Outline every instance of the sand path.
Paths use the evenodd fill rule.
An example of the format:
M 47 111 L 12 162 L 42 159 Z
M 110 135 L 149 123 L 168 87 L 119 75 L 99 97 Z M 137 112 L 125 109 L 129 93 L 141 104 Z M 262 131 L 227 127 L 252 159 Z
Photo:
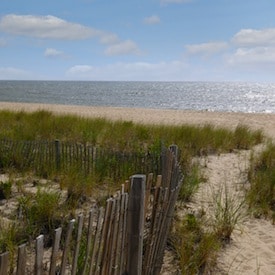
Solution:
M 256 219 L 246 215 L 246 206 L 243 205 L 242 210 L 244 214 L 238 223 L 232 235 L 231 243 L 222 250 L 218 258 L 218 264 L 216 269 L 213 274 L 223 274 L 246 275 L 259 274 L 268 275 L 275 274 L 275 227 L 270 220 Z M 247 180 L 247 170 L 249 166 L 249 159 L 250 151 L 242 151 L 237 153 L 223 154 L 216 156 L 210 156 L 200 160 L 204 175 L 207 179 L 207 182 L 201 185 L 197 193 L 196 193 L 190 206 L 194 209 L 201 207 L 208 212 L 212 213 L 215 206 L 213 197 L 225 186 L 227 186 L 229 195 L 237 204 L 242 202 L 244 197 L 244 189 L 249 184 Z

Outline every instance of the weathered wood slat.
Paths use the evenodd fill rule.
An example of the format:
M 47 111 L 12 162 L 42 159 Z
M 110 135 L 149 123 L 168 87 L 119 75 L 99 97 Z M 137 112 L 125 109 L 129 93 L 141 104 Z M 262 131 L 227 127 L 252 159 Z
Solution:
M 118 250 L 117 250 L 120 239 L 119 225 L 121 208 L 121 201 L 122 197 L 120 193 L 116 199 L 114 219 L 113 242 L 112 241 L 111 256 L 111 266 L 110 264 L 111 270 L 110 274 L 117 274 L 118 266 L 118 260 L 117 260 L 119 257 Z
M 61 226 L 59 229 L 58 227 L 55 231 L 53 243 L 52 253 L 51 258 L 51 262 L 49 274 L 51 275 L 55 275 L 56 273 L 56 264 L 58 256 L 58 254 L 60 243 L 62 231 L 62 230 Z
M 75 219 L 72 219 L 69 224 L 68 229 L 66 236 L 65 244 L 63 254 L 61 267 L 61 271 L 60 273 L 61 275 L 65 275 L 67 263 L 67 260 L 70 247 L 70 242 L 75 222 Z
M 114 199 L 112 199 L 111 204 L 110 220 L 109 223 L 108 232 L 106 241 L 106 245 L 105 245 L 107 249 L 104 251 L 106 251 L 104 259 L 104 263 L 103 267 L 104 267 L 102 270 L 103 274 L 111 274 L 112 264 L 112 253 L 113 249 L 112 244 L 113 246 L 113 240 L 115 236 L 114 232 L 115 228 L 115 216 L 116 202 L 118 202 Z
M 44 246 L 44 237 L 43 235 L 39 235 L 36 239 L 36 243 L 35 250 L 36 250 L 35 265 L 34 270 L 36 275 L 44 274 L 43 273 L 43 264 Z
M 107 240 L 108 230 L 110 220 L 110 216 L 112 200 L 111 198 L 107 200 L 107 202 L 104 217 L 102 229 L 102 233 L 101 235 L 99 251 L 96 263 L 96 269 L 95 274 L 100 274 L 100 270 L 101 270 L 104 263 L 103 260 L 106 253 L 106 244 Z
M 17 264 L 16 275 L 24 275 L 26 270 L 26 263 L 27 259 L 26 254 L 26 244 L 23 244 L 18 247 L 18 255 Z
M 177 193 L 175 190 L 172 194 L 171 198 L 169 201 L 165 215 L 166 220 L 162 224 L 160 234 L 159 233 L 158 251 L 156 255 L 156 259 L 155 263 L 154 272 L 151 274 L 159 274 L 159 273 L 161 269 L 163 259 L 164 251 L 167 239 L 168 232 L 170 227 L 174 210 L 174 208 L 176 201 Z
M 99 254 L 100 241 L 101 235 L 102 225 L 103 221 L 104 209 L 101 207 L 98 212 L 97 221 L 95 231 L 95 235 L 92 250 L 92 254 L 90 262 L 90 266 L 89 275 L 95 274 L 97 271 L 99 267 L 97 265 L 97 258 Z
M 151 193 L 152 184 L 153 180 L 153 173 L 150 173 L 147 178 L 146 188 L 145 199 L 145 207 L 144 216 L 145 220 L 148 213 L 149 209 L 148 209 Z
M 89 257 L 91 252 L 92 240 L 92 233 L 93 235 L 92 229 L 93 225 L 94 215 L 95 210 L 93 209 L 91 209 L 89 213 L 89 219 L 87 235 L 87 239 L 86 252 L 85 261 L 83 269 L 82 274 L 86 274 L 86 271 L 88 267 L 89 261 Z
M 71 274 L 74 275 L 77 273 L 77 264 L 79 252 L 81 239 L 82 235 L 82 231 L 83 227 L 84 218 L 83 214 L 80 214 L 78 217 L 78 224 L 77 235 L 75 247 L 75 251 L 73 259 L 72 272 Z
M 107 207 L 108 211 L 106 213 L 104 221 L 103 234 L 103 240 L 102 245 L 103 243 L 103 249 L 101 263 L 101 273 L 104 274 L 108 274 L 108 267 L 109 269 L 108 262 L 109 252 L 111 243 L 111 239 L 112 237 L 111 233 L 113 218 L 115 204 L 115 200 L 112 198 L 111 198 L 107 200 Z
M 120 247 L 121 255 L 119 269 L 119 273 L 117 274 L 122 274 L 123 272 L 126 268 L 126 258 L 128 254 L 126 239 L 127 237 L 127 219 L 128 203 L 129 197 L 128 193 L 123 193 L 124 200 L 124 204 L 122 206 L 122 220 L 121 243 Z
M 152 253 L 152 261 L 154 264 L 155 267 L 156 260 L 161 252 L 161 247 L 163 247 L 159 244 L 162 243 L 162 239 L 164 230 L 164 228 L 166 228 L 167 219 L 166 218 L 167 204 L 167 200 L 169 197 L 169 191 L 166 187 L 162 192 L 161 209 L 160 217 L 158 220 L 156 236 L 155 244 L 154 245 L 154 249 Z
M 9 262 L 9 254 L 10 253 L 6 252 L 0 255 L 0 275 L 4 275 L 8 274 Z
M 95 274 L 95 273 L 97 269 L 97 265 L 96 256 L 99 254 L 100 240 L 101 233 L 102 223 L 104 213 L 103 208 L 100 208 L 98 214 L 98 219 L 97 219 L 95 235 L 92 251 L 92 254 L 90 262 L 90 266 L 89 275 Z
M 127 271 L 126 269 L 127 274 L 138 275 L 142 274 L 142 263 L 143 241 L 144 219 L 144 209 L 145 191 L 146 175 L 134 175 L 131 179 L 131 187 L 129 201 L 127 218 L 128 222 L 128 248 Z
M 157 245 L 159 230 L 161 223 L 163 215 L 162 216 L 163 211 L 162 206 L 164 195 L 164 191 L 162 187 L 158 185 L 157 185 L 155 190 L 154 197 L 154 202 L 152 214 L 152 218 L 149 239 L 148 245 L 146 249 L 144 268 L 144 274 L 151 274 L 151 270 L 155 258 L 155 254 L 157 249 Z

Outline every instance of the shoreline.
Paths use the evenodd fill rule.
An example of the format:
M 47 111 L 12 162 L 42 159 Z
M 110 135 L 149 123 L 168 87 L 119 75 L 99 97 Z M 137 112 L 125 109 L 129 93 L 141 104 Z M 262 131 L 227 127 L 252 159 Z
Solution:
M 163 124 L 168 125 L 182 125 L 186 124 L 202 126 L 205 125 L 210 124 L 217 127 L 235 128 L 239 125 L 245 125 L 249 127 L 253 130 L 262 130 L 267 136 L 275 138 L 275 114 L 271 113 L 252 113 L 230 112 L 221 112 L 186 110 L 151 109 L 142 108 L 112 107 L 91 106 L 73 105 L 48 104 L 36 103 L 0 102 L 0 110 L 22 111 L 31 112 L 42 110 L 46 110 L 60 115 L 69 114 L 77 115 L 82 117 L 101 118 L 105 118 L 111 120 L 117 120 L 132 121 L 136 123 L 159 125 Z

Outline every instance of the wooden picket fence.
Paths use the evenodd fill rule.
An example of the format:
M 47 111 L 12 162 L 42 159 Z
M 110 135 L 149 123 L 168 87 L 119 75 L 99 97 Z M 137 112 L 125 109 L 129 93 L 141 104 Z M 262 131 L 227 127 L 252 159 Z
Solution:
M 162 175 L 155 176 L 151 173 L 146 176 L 142 174 L 133 175 L 117 194 L 107 200 L 104 208 L 93 207 L 86 218 L 82 213 L 77 218 L 70 221 L 66 229 L 58 228 L 55 231 L 52 247 L 48 249 L 44 248 L 44 235 L 39 235 L 34 243 L 19 245 L 17 256 L 11 259 L 8 251 L 0 255 L 0 275 L 13 274 L 105 274 L 139 274 L 160 274 L 167 238 L 171 225 L 176 202 L 183 178 L 177 158 L 177 146 L 172 146 L 162 152 Z M 16 263 L 12 268 L 10 262 Z
M 134 173 L 148 174 L 152 172 L 156 174 L 160 174 L 160 154 L 153 152 L 126 152 L 116 151 L 112 149 L 104 148 L 85 143 L 65 142 L 59 140 L 49 141 L 21 141 L 4 139 L 0 141 L 0 167 L 8 167 L 12 166 L 21 170 L 30 169 L 39 174 L 46 174 L 57 171 L 67 172 L 76 169 L 80 173 L 88 174 L 97 173 L 102 178 L 107 178 L 115 180 L 125 179 L 130 175 Z

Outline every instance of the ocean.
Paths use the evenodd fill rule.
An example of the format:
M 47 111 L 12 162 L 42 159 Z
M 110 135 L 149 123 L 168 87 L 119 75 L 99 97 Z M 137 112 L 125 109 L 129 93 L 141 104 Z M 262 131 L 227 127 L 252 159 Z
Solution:
M 0 83 L 0 101 L 13 102 L 41 103 L 71 105 L 100 106 L 125 107 L 183 110 L 201 110 L 231 112 L 260 113 L 275 113 L 275 84 L 259 83 L 227 82 L 141 82 L 75 81 L 6 81 L 2 80 Z

